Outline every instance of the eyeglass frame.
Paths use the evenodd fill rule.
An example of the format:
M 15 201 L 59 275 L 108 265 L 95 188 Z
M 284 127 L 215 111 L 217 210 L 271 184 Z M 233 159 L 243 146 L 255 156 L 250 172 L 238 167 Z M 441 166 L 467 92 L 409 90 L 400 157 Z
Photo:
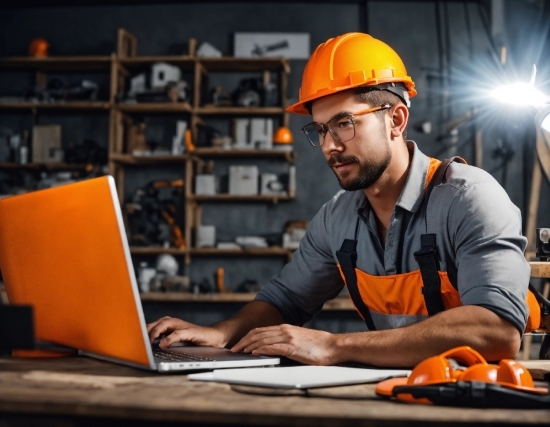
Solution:
M 328 123 L 313 122 L 309 123 L 302 127 L 301 131 L 302 131 L 312 146 L 316 147 L 320 147 L 324 144 L 326 137 L 327 132 L 330 132 L 332 136 L 338 143 L 342 143 L 347 142 L 351 140 L 355 137 L 355 123 L 352 119 L 353 128 L 353 136 L 343 142 L 340 137 L 335 134 L 331 128 Z M 320 125 L 322 128 L 322 142 L 319 139 L 319 144 L 314 143 L 307 132 L 306 128 L 312 125 Z M 387 103 L 380 106 L 374 107 L 359 111 L 355 113 L 349 113 L 349 114 L 353 120 L 353 117 L 362 115 L 391 108 L 392 104 Z M 335 119 L 337 117 L 333 117 L 329 122 Z M 321 133 L 317 132 L 320 136 Z

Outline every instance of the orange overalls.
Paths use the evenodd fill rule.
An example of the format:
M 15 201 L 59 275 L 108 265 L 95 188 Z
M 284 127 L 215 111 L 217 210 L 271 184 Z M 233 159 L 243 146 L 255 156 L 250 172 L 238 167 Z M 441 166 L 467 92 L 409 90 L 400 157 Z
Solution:
M 461 305 L 460 294 L 450 281 L 447 272 L 439 271 L 439 261 L 435 234 L 421 234 L 421 249 L 413 254 L 420 268 L 407 273 L 383 276 L 374 276 L 356 268 L 357 255 L 356 250 L 357 243 L 358 219 L 354 239 L 345 239 L 340 249 L 336 254 L 339 263 L 338 267 L 348 289 L 350 297 L 360 316 L 364 319 L 369 330 L 376 330 L 370 311 L 385 315 L 429 316 Z M 425 210 L 432 188 L 443 182 L 447 167 L 453 161 L 465 163 L 461 158 L 455 157 L 442 162 L 431 157 L 426 180 L 424 207 Z M 533 293 L 529 291 L 526 300 L 530 312 L 525 331 L 529 332 L 539 327 L 541 318 L 540 307 Z

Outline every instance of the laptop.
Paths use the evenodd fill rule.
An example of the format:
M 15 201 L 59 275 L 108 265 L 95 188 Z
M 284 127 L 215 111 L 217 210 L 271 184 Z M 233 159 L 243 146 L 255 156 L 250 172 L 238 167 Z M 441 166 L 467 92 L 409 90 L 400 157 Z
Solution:
M 236 353 L 226 349 L 188 345 L 169 348 L 165 351 L 153 348 L 149 340 L 114 179 L 110 175 L 75 183 L 0 199 L 0 268 L 10 304 L 28 304 L 34 307 L 36 339 L 75 349 L 83 354 L 135 367 L 164 372 L 275 365 L 281 363 L 279 358 Z

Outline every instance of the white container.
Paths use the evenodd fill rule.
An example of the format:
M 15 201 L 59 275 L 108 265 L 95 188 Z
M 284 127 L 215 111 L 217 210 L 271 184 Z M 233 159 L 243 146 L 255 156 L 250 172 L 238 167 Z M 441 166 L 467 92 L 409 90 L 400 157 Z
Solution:
M 258 170 L 257 166 L 242 166 L 230 166 L 229 171 L 229 194 L 234 195 L 258 195 Z
M 209 225 L 202 225 L 195 228 L 195 239 L 196 247 L 200 248 L 203 247 L 215 247 L 216 235 L 216 230 L 215 226 Z
M 176 66 L 165 63 L 160 62 L 152 65 L 151 80 L 151 88 L 164 88 L 167 84 L 171 82 L 176 83 L 180 81 L 181 77 L 181 70 Z
M 139 288 L 141 292 L 149 292 L 151 287 L 150 286 L 151 282 L 154 278 L 156 274 L 156 269 L 148 266 L 146 262 L 142 262 L 138 270 L 138 280 Z
M 200 174 L 195 176 L 195 195 L 214 195 L 217 193 L 216 188 L 216 176 L 212 174 Z
M 253 146 L 259 149 L 271 149 L 273 145 L 273 119 L 256 118 L 250 119 L 250 136 L 251 142 Z
M 284 187 L 282 183 L 278 179 L 277 175 L 272 173 L 261 173 L 261 195 L 280 195 L 284 193 Z
M 234 141 L 233 148 L 238 149 L 249 149 L 253 148 L 253 144 L 251 143 L 250 126 L 250 119 L 234 119 L 233 123 L 234 129 Z

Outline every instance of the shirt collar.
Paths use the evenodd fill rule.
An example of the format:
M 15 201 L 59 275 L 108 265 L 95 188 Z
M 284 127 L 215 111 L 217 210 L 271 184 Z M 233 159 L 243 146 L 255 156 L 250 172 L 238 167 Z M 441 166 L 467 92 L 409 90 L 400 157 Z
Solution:
M 406 181 L 402 191 L 395 205 L 411 212 L 416 212 L 422 204 L 429 163 L 429 158 L 419 150 L 414 141 L 407 141 L 407 147 L 412 156 L 411 163 Z M 357 208 L 357 213 L 362 216 L 367 216 L 367 211 L 370 206 L 368 200 L 361 189 L 357 191 L 361 194 Z
M 416 212 L 422 204 L 429 163 L 429 158 L 420 151 L 414 141 L 407 141 L 407 145 L 412 157 L 411 163 L 406 181 L 400 196 L 397 201 L 396 205 L 411 212 Z

